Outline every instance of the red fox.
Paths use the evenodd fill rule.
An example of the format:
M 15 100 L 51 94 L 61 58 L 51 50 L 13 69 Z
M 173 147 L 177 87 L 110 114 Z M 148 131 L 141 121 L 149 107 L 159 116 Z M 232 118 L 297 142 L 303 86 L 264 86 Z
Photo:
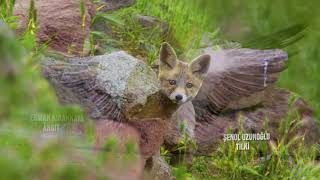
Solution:
M 191 65 L 179 60 L 178 59 L 174 50 L 168 43 L 164 42 L 161 47 L 160 52 L 159 77 L 162 92 L 171 100 L 176 103 L 180 105 L 194 98 L 197 94 L 201 86 L 210 65 L 210 55 L 206 54 L 198 57 L 194 59 Z

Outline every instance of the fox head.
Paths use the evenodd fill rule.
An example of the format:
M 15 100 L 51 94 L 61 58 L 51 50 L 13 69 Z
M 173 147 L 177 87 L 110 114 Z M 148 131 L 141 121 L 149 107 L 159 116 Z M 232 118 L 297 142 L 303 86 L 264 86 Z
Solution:
M 198 57 L 194 59 L 190 65 L 182 61 L 178 60 L 175 52 L 171 46 L 167 43 L 163 43 L 160 50 L 160 56 L 159 73 L 158 77 L 160 81 L 161 85 L 162 91 L 169 99 L 178 104 L 182 104 L 190 100 L 196 96 L 202 84 L 204 78 L 209 68 L 210 62 L 210 55 L 206 54 Z

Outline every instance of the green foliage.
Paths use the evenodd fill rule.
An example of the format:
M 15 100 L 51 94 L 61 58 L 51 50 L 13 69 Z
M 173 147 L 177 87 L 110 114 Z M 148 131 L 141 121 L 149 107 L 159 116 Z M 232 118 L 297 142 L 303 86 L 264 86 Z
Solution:
M 0 19 L 1 19 L 12 28 L 14 28 L 16 27 L 16 23 L 15 23 L 17 19 L 16 17 L 12 15 L 13 9 L 15 2 L 15 0 L 0 0 Z
M 172 168 L 173 172 L 173 173 L 175 176 L 177 180 L 195 180 L 195 177 L 190 173 L 186 167 L 187 166 L 177 166 L 179 167 L 174 167 Z
M 86 11 L 85 4 L 84 0 L 80 0 L 80 12 L 82 19 L 82 27 L 85 28 L 86 14 L 85 15 Z
M 307 148 L 301 143 L 302 137 L 293 138 L 288 141 L 287 136 L 282 136 L 279 142 L 267 141 L 250 141 L 250 150 L 237 150 L 236 145 L 237 141 L 231 141 L 220 145 L 217 151 L 213 152 L 211 156 L 207 157 L 198 157 L 194 159 L 192 170 L 196 177 L 203 179 L 216 179 L 228 177 L 228 179 L 237 179 L 241 177 L 244 179 L 315 179 L 319 177 L 320 167 L 316 162 L 316 157 L 319 151 L 315 145 L 310 149 Z M 282 128 L 282 134 L 286 135 L 289 133 L 287 128 Z M 292 122 L 291 118 L 288 118 L 286 124 L 291 124 Z M 294 131 L 291 127 L 289 131 Z M 245 132 L 241 131 L 240 135 Z M 308 167 L 304 165 L 308 163 Z M 299 170 L 303 169 L 303 173 Z
M 102 18 L 107 21 L 110 27 L 110 23 L 112 27 L 112 33 L 108 38 L 108 39 L 104 39 L 105 44 L 110 44 L 114 47 L 125 50 L 131 53 L 136 56 L 142 57 L 151 63 L 156 59 L 158 52 L 158 48 L 163 40 L 161 34 L 157 28 L 153 28 L 152 30 L 148 30 L 144 28 L 132 17 L 134 14 L 126 11 L 121 11 L 110 15 L 108 14 L 102 14 L 98 17 L 101 19 Z M 112 40 L 110 40 L 110 36 L 111 36 Z
M 62 140 L 56 138 L 44 139 L 39 138 L 36 131 L 24 128 L 19 130 L 12 127 L 10 131 L 2 126 L 1 128 L 0 141 L 2 148 L 0 152 L 0 168 L 1 178 L 6 179 L 83 179 L 95 173 L 96 177 L 106 178 L 101 168 L 105 164 L 97 164 L 100 157 L 93 153 L 89 149 L 85 150 L 80 150 L 77 145 L 81 144 L 82 146 L 85 144 L 84 140 L 75 139 L 67 136 Z M 43 140 L 42 144 L 39 140 Z
M 289 27 L 270 34 L 258 37 L 254 37 L 242 42 L 242 47 L 247 48 L 269 49 L 280 48 L 284 48 L 293 44 L 305 37 L 306 30 L 307 28 L 306 24 L 295 24 Z M 293 53 L 289 52 L 288 52 L 290 56 Z
M 30 31 L 31 34 L 35 34 L 37 19 L 37 11 L 35 7 L 35 3 L 34 0 L 31 0 L 30 3 L 29 9 L 28 20 L 28 24 L 27 31 Z
M 167 41 L 173 45 L 178 48 L 178 53 L 182 53 L 191 48 L 196 48 L 199 44 L 203 33 L 209 31 L 209 25 L 206 20 L 208 20 L 209 17 L 205 15 L 203 11 L 199 7 L 197 3 L 191 1 L 167 0 L 140 0 L 135 7 L 143 14 L 158 17 L 166 22 L 168 22 L 170 30 Z
M 163 40 L 161 34 L 157 28 L 155 28 L 150 31 L 144 28 L 138 23 L 133 18 L 133 12 L 129 13 L 125 11 L 121 11 L 113 14 L 98 14 L 94 20 L 101 21 L 106 21 L 109 27 L 111 25 L 112 34 L 109 34 L 109 36 L 101 35 L 100 33 L 94 32 L 91 33 L 94 39 L 99 39 L 101 46 L 107 46 L 106 51 L 110 51 L 114 47 L 125 50 L 138 57 L 145 59 L 150 63 L 154 62 L 158 53 L 158 48 Z
M 145 0 L 139 0 L 134 6 L 111 13 L 98 13 L 94 19 L 93 24 L 97 21 L 103 21 L 107 22 L 107 26 L 113 26 L 109 31 L 113 31 L 107 37 L 103 38 L 103 44 L 112 45 L 112 47 L 116 47 L 126 50 L 134 55 L 146 60 L 150 64 L 154 63 L 157 59 L 160 45 L 162 42 L 166 41 L 174 46 L 178 54 L 181 54 L 189 49 L 198 47 L 205 31 L 211 31 L 205 22 L 206 17 L 201 10 L 197 8 L 195 3 L 187 4 L 181 1 L 153 0 L 149 1 Z M 162 32 L 161 27 L 145 28 L 134 18 L 137 14 L 157 17 L 161 21 L 168 23 L 169 27 L 168 32 Z M 101 37 L 94 36 L 99 39 L 101 44 Z

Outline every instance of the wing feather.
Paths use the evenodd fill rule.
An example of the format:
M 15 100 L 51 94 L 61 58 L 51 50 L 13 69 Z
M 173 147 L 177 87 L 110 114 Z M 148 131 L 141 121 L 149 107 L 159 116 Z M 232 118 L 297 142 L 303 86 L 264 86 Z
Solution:
M 209 48 L 204 51 L 211 55 L 211 64 L 208 73 L 198 94 L 194 100 L 194 104 L 202 104 L 201 107 L 205 106 L 215 114 L 227 109 L 229 104 L 242 98 L 248 97 L 263 90 L 272 85 L 277 81 L 279 73 L 285 69 L 288 57 L 284 51 L 276 49 L 272 50 L 235 49 L 224 49 L 215 51 Z
M 56 90 L 57 95 L 60 101 L 64 104 L 80 104 L 87 112 L 91 118 L 96 119 L 108 119 L 119 120 L 122 118 L 121 115 L 120 110 L 116 103 L 112 99 L 112 98 L 104 88 L 100 86 L 101 82 L 96 78 L 96 68 L 90 66 L 94 66 L 94 64 L 87 63 L 85 64 L 69 61 L 71 62 L 64 62 L 52 60 L 44 61 L 43 69 L 43 73 Z

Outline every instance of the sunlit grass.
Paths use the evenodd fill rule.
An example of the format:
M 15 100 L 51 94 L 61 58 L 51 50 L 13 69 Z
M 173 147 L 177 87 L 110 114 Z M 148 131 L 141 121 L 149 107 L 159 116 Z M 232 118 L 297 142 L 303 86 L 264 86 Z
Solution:
M 196 7 L 197 3 L 187 4 L 182 1 L 153 0 L 149 1 L 143 0 L 139 0 L 134 6 L 111 13 L 98 13 L 94 20 L 103 19 L 108 23 L 109 28 L 112 27 L 113 37 L 105 37 L 104 39 L 106 44 L 110 43 L 114 46 L 126 50 L 132 54 L 146 60 L 151 64 L 157 60 L 160 44 L 165 41 L 173 45 L 179 55 L 191 49 L 198 47 L 205 31 L 214 31 L 214 28 L 210 29 L 208 24 L 205 23 L 206 17 L 204 13 Z M 161 32 L 161 27 L 155 27 L 152 29 L 142 27 L 134 18 L 136 14 L 156 17 L 161 21 L 167 23 L 169 27 L 168 32 Z
M 295 129 L 289 126 L 295 121 L 293 116 L 288 116 L 283 122 L 279 129 L 281 137 L 278 141 L 249 141 L 250 146 L 249 150 L 237 150 L 236 143 L 241 143 L 241 141 L 229 141 L 220 144 L 216 151 L 212 152 L 212 154 L 207 156 L 202 156 L 194 158 L 192 170 L 195 176 L 201 179 L 237 179 L 240 177 L 243 179 L 316 179 L 320 174 L 320 165 L 316 159 L 319 152 L 318 144 L 311 147 L 306 147 L 302 142 L 303 136 L 296 136 L 295 138 L 289 139 L 286 135 Z M 242 129 L 239 134 L 245 133 Z

